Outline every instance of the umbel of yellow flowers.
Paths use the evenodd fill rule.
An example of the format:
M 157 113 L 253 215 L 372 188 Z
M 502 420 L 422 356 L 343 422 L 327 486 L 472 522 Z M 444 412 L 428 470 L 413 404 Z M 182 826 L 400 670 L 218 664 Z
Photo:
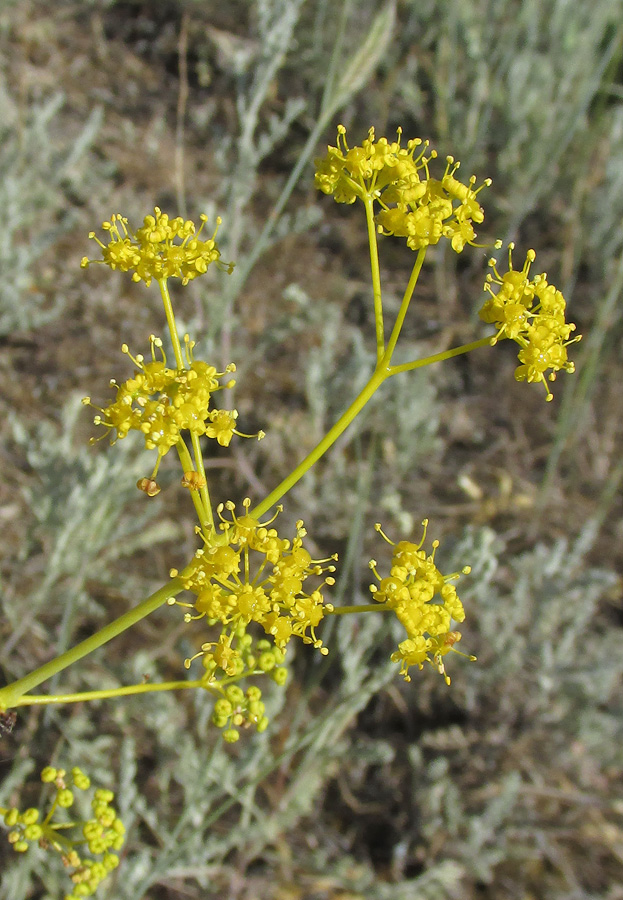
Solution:
M 156 206 L 153 215 L 146 216 L 142 227 L 133 232 L 128 227 L 128 219 L 118 214 L 112 216 L 110 221 L 103 222 L 102 227 L 111 237 L 106 245 L 92 232 L 88 235 L 98 243 L 102 252 L 102 259 L 94 261 L 108 265 L 110 269 L 131 272 L 133 281 L 144 281 L 148 287 L 152 280 L 160 281 L 175 277 L 181 279 L 184 284 L 205 273 L 212 262 L 229 272 L 233 271 L 233 264 L 222 263 L 215 239 L 221 219 L 217 218 L 216 228 L 211 238 L 203 241 L 201 234 L 208 217 L 201 214 L 201 225 L 198 231 L 192 221 L 178 217 L 171 219 Z M 94 262 L 85 256 L 81 262 L 83 268 Z
M 561 369 L 571 373 L 575 371 L 574 363 L 568 360 L 566 347 L 580 340 L 581 336 L 570 337 L 576 326 L 565 321 L 566 304 L 562 293 L 549 283 L 545 274 L 539 274 L 530 279 L 529 270 L 536 257 L 535 250 L 529 250 L 523 267 L 519 270 L 513 270 L 512 253 L 514 246 L 511 242 L 508 255 L 508 270 L 503 276 L 498 272 L 496 260 L 492 258 L 489 262 L 494 274 L 488 274 L 484 290 L 490 295 L 479 312 L 480 318 L 496 327 L 497 333 L 491 340 L 492 344 L 505 337 L 513 340 L 521 347 L 518 357 L 520 364 L 515 371 L 516 381 L 542 382 L 546 390 L 546 400 L 551 401 L 553 397 L 546 380 L 546 374 L 549 370 L 548 380 L 553 382 Z
M 409 668 L 416 665 L 421 670 L 425 662 L 435 666 L 450 685 L 450 679 L 446 672 L 443 657 L 452 650 L 456 652 L 454 645 L 461 640 L 461 633 L 451 630 L 451 621 L 464 622 L 465 611 L 452 582 L 472 570 L 469 566 L 448 575 L 443 575 L 435 563 L 435 554 L 439 544 L 438 540 L 433 541 L 433 551 L 428 556 L 422 548 L 426 537 L 428 519 L 422 521 L 423 535 L 418 544 L 408 541 L 392 542 L 377 522 L 375 529 L 394 548 L 389 576 L 383 578 L 378 574 L 375 560 L 370 560 L 370 567 L 380 584 L 370 586 L 374 600 L 394 613 L 408 635 L 391 657 L 392 661 L 400 663 L 400 672 L 406 681 L 410 681 Z
M 197 595 L 194 604 L 178 604 L 195 609 L 196 615 L 187 612 L 186 620 L 206 618 L 212 625 L 218 623 L 223 629 L 218 643 L 206 643 L 195 657 L 204 657 L 204 666 L 217 668 L 228 675 L 235 675 L 239 665 L 239 652 L 235 649 L 236 643 L 252 622 L 258 623 L 282 652 L 294 636 L 324 653 L 328 652 L 315 630 L 327 613 L 333 611 L 333 605 L 325 603 L 322 591 L 324 585 L 333 585 L 334 562 L 337 557 L 315 560 L 302 544 L 306 533 L 302 520 L 296 523 L 296 534 L 292 540 L 281 538 L 276 529 L 270 527 L 282 508 L 268 521 L 263 522 L 249 513 L 251 502 L 247 497 L 243 502 L 244 514 L 236 515 L 234 502 L 221 503 L 217 509 L 222 540 L 218 542 L 213 534 L 203 535 L 205 546 L 199 549 L 190 565 L 179 575 L 186 589 Z M 309 589 L 304 585 L 309 577 L 325 575 L 322 582 Z M 232 518 L 224 518 L 225 509 Z
M 376 220 L 380 233 L 403 237 L 411 249 L 418 250 L 438 243 L 442 237 L 449 239 L 454 250 L 461 253 L 466 243 L 473 243 L 476 235 L 473 224 L 483 223 L 484 213 L 476 198 L 481 189 L 492 182 L 488 179 L 476 190 L 474 175 L 466 186 L 454 177 L 460 165 L 453 157 L 448 157 L 445 172 L 440 180 L 431 177 L 428 163 L 438 155 L 432 150 L 425 156 L 429 143 L 418 138 L 407 141 L 406 147 L 401 147 L 401 129 L 398 130 L 398 140 L 390 143 L 385 137 L 376 141 L 373 127 L 361 146 L 348 148 L 345 127 L 338 125 L 337 146 L 329 146 L 327 156 L 316 160 L 315 185 L 340 203 L 353 203 L 357 199 L 373 199 L 380 207 Z
M 234 434 L 249 438 L 236 428 L 237 410 L 211 409 L 211 396 L 218 391 L 235 386 L 235 380 L 220 381 L 235 371 L 235 364 L 229 364 L 223 373 L 205 362 L 193 358 L 194 342 L 185 334 L 186 366 L 181 369 L 168 367 L 161 339 L 150 335 L 152 361 L 146 362 L 142 355 L 133 356 L 126 345 L 122 345 L 122 352 L 129 356 L 136 366 L 134 376 L 119 385 L 114 379 L 109 383 L 116 391 L 116 400 L 104 408 L 95 406 L 87 396 L 82 402 L 98 410 L 93 423 L 106 429 L 105 435 L 111 433 L 111 444 L 126 437 L 131 430 L 140 431 L 144 436 L 146 449 L 157 449 L 158 456 L 152 479 L 157 473 L 161 459 L 178 443 L 183 432 L 214 439 L 222 446 L 228 446 Z M 265 435 L 260 432 L 255 436 L 261 439 Z

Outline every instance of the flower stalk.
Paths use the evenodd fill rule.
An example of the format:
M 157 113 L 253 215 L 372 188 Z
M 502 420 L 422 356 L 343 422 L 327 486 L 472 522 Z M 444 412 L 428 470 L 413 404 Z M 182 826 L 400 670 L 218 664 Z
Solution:
M 418 137 L 403 144 L 400 129 L 395 140 L 377 139 L 372 128 L 360 146 L 348 147 L 345 129 L 339 125 L 336 146 L 316 162 L 315 186 L 341 203 L 363 202 L 368 241 L 377 363 L 365 386 L 313 449 L 270 493 L 254 505 L 245 499 L 241 515 L 230 500 L 213 510 L 201 439 L 215 440 L 226 448 L 234 437 L 254 437 L 237 430 L 237 411 L 212 406 L 215 393 L 233 386 L 233 363 L 222 372 L 193 356 L 194 343 L 187 334 L 181 342 L 168 282 L 178 278 L 183 286 L 213 265 L 231 274 L 234 264 L 222 262 L 216 239 L 220 218 L 211 237 L 204 235 L 207 218 L 203 215 L 198 230 L 193 221 L 170 217 L 156 207 L 136 231 L 120 214 L 103 223 L 107 243 L 90 234 L 100 247 L 102 264 L 131 275 L 134 282 L 158 283 L 176 367 L 168 367 L 161 339 L 150 336 L 151 362 L 122 348 L 136 366 L 133 376 L 122 383 L 111 382 L 117 397 L 104 408 L 96 407 L 95 424 L 112 436 L 112 444 L 134 430 L 142 432 L 146 448 L 158 452 L 152 474 L 139 480 L 138 487 L 151 498 L 161 491 L 155 477 L 171 446 L 176 448 L 183 473 L 181 484 L 190 491 L 202 544 L 181 574 L 172 569 L 171 580 L 140 604 L 71 649 L 0 691 L 0 712 L 27 705 L 68 703 L 159 691 L 205 688 L 217 698 L 213 720 L 227 741 L 237 740 L 239 726 L 245 722 L 262 731 L 266 724 L 259 689 L 252 685 L 245 693 L 237 682 L 251 676 L 266 675 L 282 685 L 287 675 L 283 662 L 288 642 L 295 637 L 327 653 L 315 630 L 325 616 L 393 611 L 406 628 L 407 638 L 393 656 L 407 681 L 409 668 L 429 661 L 447 678 L 442 659 L 461 637 L 450 625 L 463 620 L 464 610 L 450 582 L 457 574 L 442 576 L 434 560 L 437 541 L 428 557 L 420 544 L 392 541 L 376 526 L 382 537 L 395 548 L 390 576 L 380 577 L 372 560 L 374 603 L 337 607 L 324 600 L 323 589 L 332 586 L 335 556 L 314 561 L 304 546 L 305 528 L 299 520 L 293 539 L 282 538 L 265 516 L 335 443 L 389 378 L 511 338 L 520 346 L 517 380 L 544 383 L 548 401 L 552 396 L 547 385 L 559 370 L 574 371 L 566 355 L 575 325 L 565 322 L 565 300 L 544 274 L 530 276 L 536 253 L 530 249 L 522 269 L 513 269 L 511 244 L 506 273 L 491 259 L 481 319 L 495 326 L 495 334 L 415 360 L 395 364 L 393 360 L 429 247 L 447 239 L 455 253 L 476 245 L 476 228 L 485 220 L 479 194 L 491 182 L 487 178 L 477 188 L 475 175 L 463 183 L 458 176 L 459 163 L 447 156 L 445 171 L 436 179 L 430 170 L 437 153 Z M 203 620 L 221 633 L 183 663 L 187 668 L 199 657 L 207 673 L 201 678 L 49 696 L 31 694 L 34 688 L 89 654 L 165 604 L 182 607 L 186 623 Z M 417 255 L 388 339 L 382 292 L 378 234 L 404 240 Z M 254 625 L 267 635 L 259 640 L 247 630 Z M 184 589 L 194 595 L 192 602 L 176 599 Z

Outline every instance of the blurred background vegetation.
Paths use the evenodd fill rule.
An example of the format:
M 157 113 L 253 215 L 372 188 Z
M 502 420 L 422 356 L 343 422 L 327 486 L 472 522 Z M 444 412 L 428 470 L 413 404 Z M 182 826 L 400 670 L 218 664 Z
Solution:
M 214 364 L 239 363 L 236 402 L 245 431 L 267 430 L 263 443 L 240 442 L 208 462 L 218 499 L 261 498 L 322 435 L 366 378 L 375 355 L 365 233 L 360 210 L 338 206 L 313 190 L 313 161 L 344 123 L 356 143 L 373 123 L 378 134 L 430 137 L 439 154 L 461 158 L 463 175 L 492 176 L 483 239 L 505 238 L 538 250 L 537 267 L 562 289 L 584 342 L 574 349 L 578 375 L 559 377 L 551 405 L 538 387 L 514 383 L 515 345 L 482 351 L 387 383 L 355 426 L 289 496 L 283 523 L 303 517 L 319 553 L 340 552 L 339 603 L 367 597 L 369 556 L 385 559 L 372 525 L 379 519 L 394 537 L 418 536 L 418 521 L 428 515 L 444 572 L 471 563 L 474 574 L 461 585 L 468 616 L 462 644 L 479 662 L 451 659 L 452 687 L 428 669 L 404 685 L 387 659 L 398 634 L 375 617 L 325 630 L 329 659 L 298 650 L 288 692 L 268 695 L 272 721 L 267 733 L 224 748 L 205 696 L 163 695 L 57 709 L 24 708 L 13 733 L 0 739 L 1 801 L 37 802 L 20 784 L 47 762 L 78 764 L 115 787 L 130 834 L 121 865 L 101 897 L 132 900 L 342 900 L 623 898 L 622 506 L 623 12 L 622 0 L 460 0 L 228 0 L 56 0 L 3 0 L 0 9 L 0 192 L 1 564 L 0 678 L 11 681 L 85 637 L 159 586 L 194 551 L 193 516 L 173 466 L 162 467 L 163 494 L 151 502 L 133 486 L 153 465 L 136 440 L 88 448 L 92 419 L 79 403 L 84 394 L 106 402 L 108 379 L 130 374 L 120 344 L 145 352 L 149 333 L 164 330 L 159 296 L 97 267 L 80 271 L 89 231 L 118 210 L 137 222 L 156 204 L 175 214 L 222 216 L 222 256 L 238 263 L 233 277 L 216 273 L 176 293 L 180 318 Z M 488 251 L 469 249 L 459 257 L 441 247 L 430 254 L 405 331 L 405 360 L 482 336 L 477 316 Z M 44 688 L 76 690 L 180 677 L 181 663 L 202 640 L 168 607 Z M 20 858 L 0 843 L 0 897 L 59 899 L 67 880 L 37 849 Z M 396 309 L 413 260 L 410 250 L 388 239 L 380 247 L 387 306 Z

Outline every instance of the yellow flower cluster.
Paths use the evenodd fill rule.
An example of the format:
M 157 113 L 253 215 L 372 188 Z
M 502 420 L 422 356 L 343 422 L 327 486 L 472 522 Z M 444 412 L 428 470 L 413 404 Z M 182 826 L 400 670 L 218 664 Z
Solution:
M 203 644 L 200 651 L 192 659 L 203 657 L 203 665 L 210 673 L 218 669 L 230 676 L 237 676 L 246 668 L 244 659 L 245 645 L 239 642 L 252 622 L 259 624 L 272 639 L 279 650 L 283 651 L 293 636 L 320 650 L 324 654 L 328 653 L 314 631 L 332 606 L 324 602 L 321 587 L 335 583 L 329 574 L 318 587 L 308 592 L 303 588 L 307 578 L 333 572 L 335 557 L 315 561 L 304 547 L 302 540 L 306 533 L 301 520 L 296 525 L 296 536 L 292 541 L 280 538 L 276 529 L 269 527 L 277 516 L 263 523 L 249 513 L 250 501 L 247 497 L 243 503 L 245 514 L 236 516 L 234 503 L 220 504 L 217 509 L 222 535 L 204 537 L 205 546 L 199 549 L 190 565 L 181 574 L 173 569 L 172 574 L 181 578 L 185 588 L 198 596 L 193 604 L 184 603 L 178 604 L 194 609 L 197 614 L 186 613 L 186 621 L 204 618 L 212 625 L 220 625 L 222 630 L 218 641 Z M 231 514 L 231 519 L 223 518 L 223 508 Z M 260 656 L 258 665 L 261 671 L 266 671 Z M 185 660 L 188 668 L 193 660 Z M 180 603 L 172 598 L 171 605 Z
M 74 886 L 70 894 L 65 895 L 65 900 L 78 900 L 92 895 L 106 876 L 119 865 L 119 857 L 113 851 L 119 851 L 124 843 L 125 828 L 111 804 L 115 794 L 111 791 L 102 789 L 96 790 L 91 804 L 93 816 L 89 821 L 68 823 L 52 821 L 56 809 L 70 809 L 74 802 L 74 794 L 69 784 L 81 791 L 90 788 L 90 779 L 77 766 L 72 769 L 69 777 L 64 769 L 48 766 L 41 771 L 41 782 L 55 785 L 56 790 L 50 811 L 41 823 L 39 809 L 30 808 L 21 813 L 14 807 L 4 812 L 4 821 L 11 829 L 7 837 L 16 852 L 26 852 L 30 841 L 36 841 L 44 848 L 51 847 L 60 854 L 64 866 L 72 871 L 70 876 Z M 76 848 L 81 848 L 85 846 L 98 859 L 82 858 Z M 79 833 L 75 839 L 70 836 L 72 829 L 78 829 Z
M 511 243 L 509 247 L 508 271 L 502 275 L 498 272 L 496 259 L 488 261 L 494 273 L 488 273 L 485 290 L 491 296 L 485 302 L 479 313 L 482 320 L 495 326 L 499 330 L 490 343 L 494 344 L 501 338 L 513 339 L 521 347 L 518 357 L 520 364 L 515 371 L 515 377 L 518 381 L 539 382 L 544 384 L 546 391 L 546 400 L 551 401 L 553 397 L 546 380 L 546 371 L 551 370 L 548 376 L 549 381 L 555 381 L 557 371 L 562 369 L 570 373 L 574 372 L 574 362 L 568 361 L 566 348 L 571 344 L 579 341 L 581 336 L 569 338 L 576 325 L 565 321 L 566 304 L 562 293 L 548 282 L 545 274 L 539 274 L 530 279 L 528 274 L 536 256 L 534 250 L 528 250 L 523 268 L 515 271 L 512 265 L 512 252 L 515 245 Z
M 89 398 L 84 398 L 83 403 L 98 410 L 93 423 L 106 427 L 108 433 L 114 430 L 113 443 L 118 439 L 123 439 L 132 429 L 144 434 L 146 448 L 158 450 L 158 462 L 179 441 L 183 430 L 215 439 L 222 446 L 228 446 L 234 434 L 245 436 L 235 428 L 238 414 L 236 410 L 209 409 L 212 394 L 224 388 L 231 388 L 236 382 L 232 379 L 220 385 L 219 380 L 235 371 L 235 365 L 231 364 L 221 373 L 207 363 L 194 360 L 192 354 L 194 343 L 185 335 L 187 369 L 172 369 L 167 366 L 161 339 L 150 335 L 152 362 L 145 362 L 143 355 L 132 356 L 126 344 L 121 350 L 130 357 L 136 367 L 133 377 L 121 384 L 111 380 L 111 386 L 116 389 L 116 400 L 105 408 L 95 407 Z M 161 359 L 156 357 L 156 349 L 160 352 Z M 258 438 L 264 437 L 263 432 L 259 432 Z
M 265 731 L 269 724 L 260 687 L 252 685 L 244 691 L 239 685 L 231 682 L 253 676 L 266 675 L 281 687 L 285 685 L 288 673 L 284 665 L 285 653 L 266 639 L 255 640 L 252 635 L 246 633 L 246 626 L 242 624 L 229 635 L 221 634 L 218 644 L 211 645 L 216 648 L 216 656 L 220 658 L 221 652 L 225 652 L 231 665 L 230 671 L 235 668 L 235 673 L 218 679 L 215 674 L 219 666 L 213 654 L 203 652 L 202 661 L 206 672 L 202 680 L 202 685 L 213 694 L 216 690 L 221 693 L 214 706 L 212 721 L 222 732 L 223 739 L 228 743 L 235 743 L 240 737 L 239 728 L 255 728 L 258 733 Z
M 387 609 L 391 609 L 404 627 L 408 636 L 391 656 L 392 661 L 400 663 L 400 673 L 410 682 L 409 667 L 416 665 L 422 670 L 424 661 L 434 665 L 449 684 L 451 680 L 446 673 L 442 657 L 453 649 L 453 645 L 461 639 L 460 633 L 451 630 L 451 621 L 462 622 L 465 617 L 464 609 L 454 586 L 448 582 L 459 577 L 460 572 L 444 576 L 435 565 L 435 552 L 440 542 L 433 541 L 433 553 L 427 556 L 422 548 L 426 535 L 428 520 L 423 520 L 424 533 L 419 545 L 406 541 L 395 543 L 387 537 L 378 523 L 375 527 L 385 540 L 394 547 L 390 575 L 384 579 L 378 575 L 376 561 L 371 559 L 370 566 L 380 584 L 369 586 L 374 598 Z M 471 571 L 469 566 L 462 568 L 463 575 Z
M 229 273 L 233 272 L 233 264 L 222 263 L 215 239 L 221 220 L 217 218 L 217 226 L 211 238 L 202 241 L 201 234 L 207 220 L 205 215 L 200 216 L 201 225 L 197 231 L 194 222 L 178 217 L 171 219 L 156 206 L 153 214 L 145 217 L 143 226 L 134 232 L 129 229 L 127 218 L 117 214 L 101 224 L 110 237 L 106 245 L 92 232 L 88 235 L 98 243 L 102 252 L 102 260 L 91 260 L 85 256 L 80 263 L 84 269 L 92 262 L 104 263 L 112 269 L 126 272 L 133 271 L 132 278 L 135 282 L 144 281 L 148 287 L 153 279 L 160 282 L 172 277 L 180 278 L 184 284 L 205 273 L 212 262 Z
M 446 169 L 440 180 L 430 177 L 428 163 L 437 156 L 435 150 L 425 155 L 429 144 L 418 138 L 410 140 L 405 147 L 401 147 L 401 129 L 398 130 L 398 140 L 390 143 L 385 137 L 376 141 L 373 127 L 360 146 L 348 148 L 344 126 L 338 126 L 336 146 L 329 146 L 327 156 L 316 160 L 315 186 L 341 203 L 353 203 L 357 198 L 377 201 L 381 208 L 375 219 L 380 233 L 406 237 L 409 248 L 418 250 L 439 242 L 442 237 L 448 239 L 456 253 L 461 252 L 466 244 L 473 244 L 476 236 L 473 223 L 480 224 L 484 219 L 484 213 L 477 200 L 478 191 L 492 182 L 488 178 L 479 188 L 475 188 L 476 179 L 473 175 L 465 185 L 455 177 L 460 164 L 451 157 L 447 157 Z

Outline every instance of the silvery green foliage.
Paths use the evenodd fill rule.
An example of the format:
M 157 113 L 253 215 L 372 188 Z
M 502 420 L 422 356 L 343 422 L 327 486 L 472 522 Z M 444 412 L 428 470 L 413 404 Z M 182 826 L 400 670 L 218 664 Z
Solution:
M 333 120 L 372 78 L 391 40 L 395 19 L 395 0 L 371 6 L 362 13 L 354 2 L 346 2 L 338 12 L 330 7 L 329 15 L 316 17 L 316 27 L 310 30 L 304 3 L 299 0 L 264 0 L 255 9 L 253 39 L 248 48 L 253 60 L 250 71 L 229 67 L 234 78 L 238 132 L 221 138 L 215 148 L 216 161 L 224 175 L 224 201 L 219 210 L 229 224 L 222 243 L 224 253 L 236 259 L 237 267 L 226 285 L 227 304 L 211 310 L 211 323 L 220 326 L 225 318 L 226 341 L 232 328 L 231 304 L 241 291 L 252 269 L 263 254 L 278 243 L 287 232 L 283 216 L 296 233 L 318 222 L 318 214 L 299 203 L 293 212 L 286 212 L 286 206 L 305 169 L 317 151 L 318 141 L 324 130 L 334 124 Z M 272 207 L 267 209 L 262 230 L 257 232 L 247 211 L 258 189 L 262 163 L 271 153 L 284 152 L 295 122 L 309 133 L 302 147 L 293 145 L 294 154 L 287 153 L 287 163 L 293 166 Z M 304 59 L 308 69 L 304 93 L 297 97 L 288 96 L 288 80 L 299 59 Z M 277 84 L 287 98 L 278 113 L 267 113 L 268 101 Z M 219 42 L 227 41 L 227 35 L 220 35 Z
M 499 864 L 517 859 L 523 864 L 554 851 L 548 823 L 541 821 L 531 803 L 532 789 L 555 787 L 561 777 L 566 784 L 575 782 L 574 746 L 603 769 L 622 765 L 623 710 L 619 691 L 623 670 L 616 633 L 600 618 L 599 607 L 605 591 L 616 581 L 613 573 L 588 566 L 585 559 L 596 534 L 589 521 L 574 544 L 564 540 L 538 545 L 533 550 L 509 559 L 499 538 L 489 529 L 469 530 L 454 551 L 455 560 L 469 560 L 474 566 L 460 593 L 470 613 L 465 648 L 478 654 L 478 661 L 463 668 L 452 689 L 468 715 L 466 724 L 427 731 L 409 752 L 417 786 L 414 801 L 424 811 L 423 832 L 430 847 L 443 838 L 442 856 L 462 867 L 463 883 L 490 883 Z M 481 757 L 487 780 L 466 787 L 458 773 Z M 566 898 L 577 895 L 572 892 L 547 895 Z M 571 875 L 564 869 L 561 884 Z
M 509 561 L 505 579 L 511 587 L 509 593 L 500 591 L 493 577 L 489 588 L 481 593 L 478 573 L 472 583 L 478 586 L 478 599 L 470 592 L 486 654 L 485 663 L 472 670 L 473 696 L 468 700 L 472 709 L 483 701 L 482 690 L 490 690 L 496 697 L 502 720 L 510 723 L 519 716 L 552 731 L 552 739 L 564 755 L 572 738 L 577 737 L 604 766 L 621 764 L 623 725 L 619 686 L 623 672 L 617 630 L 609 627 L 600 613 L 600 605 L 606 592 L 617 582 L 615 573 L 589 566 L 585 560 L 595 534 L 589 521 L 575 542 L 562 539 L 547 545 L 539 544 L 531 551 Z
M 102 110 L 95 108 L 77 135 L 60 137 L 64 99 L 60 92 L 23 110 L 0 79 L 0 205 L 3 215 L 3 226 L 0 233 L 0 335 L 37 327 L 57 317 L 63 309 L 63 299 L 55 292 L 53 283 L 43 286 L 43 275 L 39 264 L 42 256 L 70 227 L 76 218 L 67 195 L 74 190 L 81 194 L 81 183 L 86 173 L 86 157 L 100 127 Z
M 602 146 L 595 155 L 593 165 L 601 163 L 602 177 L 586 198 L 587 211 L 590 218 L 590 227 L 585 229 L 585 238 L 591 253 L 599 260 L 614 260 L 623 250 L 623 103 L 613 104 L 604 111 Z
M 33 427 L 25 427 L 16 416 L 10 417 L 14 440 L 23 450 L 35 476 L 23 490 L 34 524 L 29 530 L 30 546 L 23 548 L 23 565 L 34 566 L 38 557 L 43 570 L 25 598 L 23 575 L 18 567 L 13 578 L 4 580 L 2 596 L 2 612 L 11 626 L 11 636 L 2 644 L 1 661 L 6 667 L 26 630 L 37 629 L 36 618 L 40 612 L 53 608 L 62 621 L 57 653 L 65 649 L 76 626 L 76 617 L 88 612 L 101 615 L 103 611 L 90 597 L 86 582 L 115 583 L 115 561 L 174 536 L 178 532 L 167 519 L 156 520 L 157 507 L 148 503 L 127 516 L 128 503 L 137 498 L 136 481 L 148 468 L 151 462 L 136 442 L 124 440 L 111 452 L 83 445 L 76 433 L 78 424 L 90 415 L 75 395 L 62 410 L 60 427 L 44 420 Z M 135 589 L 145 591 L 145 578 L 138 578 L 135 583 L 126 579 L 128 595 Z M 30 616 L 24 616 L 24 605 L 27 601 Z M 39 555 L 45 546 L 45 558 Z
M 173 697 L 156 697 L 154 727 L 158 722 L 163 730 L 157 734 L 159 765 L 155 775 L 160 801 L 157 808 L 133 786 L 136 773 L 130 748 L 122 777 L 127 798 L 127 814 L 137 827 L 141 821 L 160 837 L 158 848 L 134 848 L 115 893 L 122 900 L 147 896 L 160 884 L 179 889 L 197 884 L 205 897 L 219 897 L 218 885 L 233 877 L 223 860 L 234 851 L 241 851 L 244 859 L 257 857 L 294 827 L 301 817 L 313 812 L 325 781 L 339 771 L 339 759 L 353 752 L 346 731 L 373 694 L 394 677 L 394 665 L 371 665 L 371 658 L 379 638 L 372 628 L 366 635 L 358 633 L 358 654 L 349 667 L 349 678 L 345 678 L 325 706 L 322 717 L 311 715 L 306 692 L 290 710 L 286 742 L 277 744 L 266 735 L 241 744 L 234 763 L 230 751 L 220 743 L 212 743 L 205 713 L 205 699 L 198 693 L 195 698 L 198 720 L 196 732 L 184 727 Z M 267 806 L 262 797 L 262 782 L 270 784 L 278 769 L 288 770 L 288 779 L 275 805 Z M 412 889 L 455 880 L 456 867 L 444 865 L 409 884 Z M 370 897 L 385 898 L 389 894 L 373 892 L 374 876 L 372 870 L 363 870 L 356 880 L 344 872 L 342 882 L 337 870 L 338 883 L 353 889 L 368 887 Z M 365 744 L 355 753 L 372 765 L 387 757 L 387 747 L 371 748 Z M 408 897 L 406 884 L 400 896 Z M 280 712 L 273 704 L 271 715 Z
M 405 90 L 405 112 L 413 109 L 414 82 L 420 85 L 416 115 L 424 114 L 425 95 L 422 80 L 425 75 L 432 79 L 431 99 L 434 104 L 434 123 L 426 123 L 437 142 L 443 142 L 440 153 L 452 152 L 471 170 L 486 165 L 486 152 L 494 151 L 501 178 L 496 184 L 496 200 L 507 208 L 510 232 L 514 234 L 522 221 L 550 191 L 565 153 L 572 145 L 577 153 L 585 141 L 588 110 L 599 94 L 607 68 L 613 60 L 622 33 L 619 0 L 601 3 L 595 7 L 571 5 L 567 0 L 527 0 L 510 3 L 500 0 L 475 0 L 451 5 L 432 0 L 408 3 L 406 18 L 393 50 L 404 77 L 397 77 L 398 91 Z M 425 63 L 423 50 L 433 56 Z

